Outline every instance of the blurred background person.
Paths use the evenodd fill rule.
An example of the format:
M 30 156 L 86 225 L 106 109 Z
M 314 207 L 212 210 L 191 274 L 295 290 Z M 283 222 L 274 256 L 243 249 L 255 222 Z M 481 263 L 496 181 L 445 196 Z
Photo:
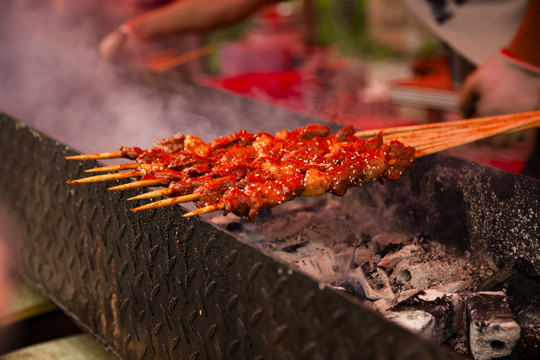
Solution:
M 232 23 L 244 19 L 263 6 L 276 1 L 272 0 L 211 0 L 207 1 L 187 0 L 131 0 L 132 3 L 138 3 L 139 12 L 128 18 L 111 33 L 102 40 L 99 47 L 100 54 L 104 59 L 114 62 L 126 62 L 140 65 L 146 58 L 160 49 L 164 49 L 168 46 L 164 42 L 172 37 L 189 33 L 198 33 Z
M 461 1 L 427 0 L 422 1 L 404 0 L 413 12 L 439 37 L 451 46 L 451 48 L 478 68 L 471 74 L 456 74 L 464 79 L 460 91 L 459 107 L 463 116 L 467 118 L 530 111 L 540 109 L 540 52 L 537 47 L 540 42 L 540 0 L 518 0 L 510 1 L 488 0 L 469 0 Z M 524 167 L 523 174 L 540 179 L 540 149 L 537 132 L 536 145 Z M 519 134 L 495 137 L 491 143 L 498 146 L 508 146 L 513 144 L 520 135 Z
M 99 45 L 99 51 L 102 58 L 108 61 L 144 67 L 151 56 L 158 56 L 163 51 L 172 51 L 176 54 L 182 54 L 199 48 L 204 44 L 203 31 L 225 24 L 240 20 L 267 1 L 220 1 L 204 2 L 189 0 L 122 0 L 111 2 L 105 5 L 108 20 L 106 28 L 110 28 L 112 24 L 115 28 L 102 39 Z M 199 74 L 202 70 L 201 64 L 197 62 L 186 62 L 185 66 L 174 69 L 185 77 L 189 77 Z

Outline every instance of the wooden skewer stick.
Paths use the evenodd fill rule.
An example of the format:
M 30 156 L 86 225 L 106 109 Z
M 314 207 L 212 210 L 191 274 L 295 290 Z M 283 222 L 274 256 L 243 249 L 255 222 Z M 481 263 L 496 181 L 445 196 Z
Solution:
M 399 140 L 404 144 L 415 148 L 417 157 L 428 155 L 438 151 L 442 151 L 492 136 L 520 131 L 540 126 L 540 111 L 507 115 L 494 121 L 491 117 L 466 120 L 415 126 L 413 131 L 393 132 L 392 128 L 377 130 L 376 133 L 386 133 L 386 140 L 393 139 Z
M 155 72 L 160 73 L 171 69 L 194 60 L 205 55 L 209 54 L 214 48 L 210 45 L 206 45 L 175 57 L 164 58 L 160 58 L 148 61 L 147 65 L 149 69 Z
M 216 203 L 218 204 L 214 204 L 199 208 L 183 215 L 183 217 L 190 217 L 203 214 L 217 211 L 221 210 L 225 208 L 225 204 L 221 203 Z
M 103 172 L 117 171 L 124 170 L 134 169 L 138 168 L 140 164 L 138 163 L 129 163 L 125 164 L 113 165 L 108 166 L 98 167 L 90 169 L 85 170 L 86 173 Z
M 430 131 L 437 128 L 444 129 L 444 128 L 453 129 L 460 127 L 466 127 L 473 128 L 483 123 L 504 122 L 515 122 L 519 120 L 537 117 L 540 117 L 540 110 L 520 113 L 510 114 L 493 116 L 444 122 L 418 125 L 402 126 L 368 130 L 356 132 L 354 135 L 359 138 L 372 137 L 376 136 L 380 133 L 382 135 L 388 135 L 406 132 L 413 133 L 417 133 L 425 131 Z
M 162 200 L 144 205 L 131 209 L 132 212 L 136 212 L 141 210 L 145 210 L 164 207 L 187 202 L 194 201 L 200 198 L 201 194 L 196 193 L 192 194 L 180 196 Z
M 134 189 L 138 188 L 155 186 L 167 184 L 169 182 L 168 181 L 161 179 L 150 179 L 148 180 L 144 180 L 132 182 L 133 183 L 123 184 L 119 185 L 108 188 L 109 191 L 120 190 Z
M 478 133 L 480 131 L 487 133 L 492 130 L 496 133 L 507 127 L 512 128 L 520 129 L 524 120 L 527 124 L 531 121 L 536 121 L 534 119 L 528 119 L 510 122 L 488 123 L 483 124 L 472 127 L 464 126 L 440 129 L 433 129 L 429 131 L 424 131 L 401 133 L 394 135 L 388 135 L 387 138 L 398 140 L 407 145 L 413 147 L 424 146 L 428 146 L 433 143 L 441 140 L 453 138 L 468 139 L 474 134 Z
M 178 52 L 177 49 L 173 48 L 169 48 L 161 51 L 155 52 L 149 55 L 147 59 L 148 64 L 149 63 L 153 63 L 161 61 L 172 58 L 172 57 L 176 56 L 177 52 Z
M 65 159 L 70 160 L 87 160 L 104 159 L 119 158 L 123 157 L 122 153 L 120 152 L 106 152 L 102 153 L 82 154 L 79 155 L 67 156 L 66 155 Z
M 437 139 L 450 136 L 458 136 L 465 137 L 469 134 L 477 131 L 481 129 L 497 129 L 509 124 L 507 121 L 502 123 L 486 123 L 474 126 L 475 127 L 463 126 L 459 126 L 443 128 L 435 128 L 428 131 L 421 131 L 405 132 L 387 136 L 389 138 L 398 140 L 405 143 L 410 146 L 414 146 L 419 143 L 428 143 L 434 139 Z
M 454 141 L 452 140 L 462 140 L 466 143 L 478 140 L 473 136 L 479 133 L 480 131 L 488 137 L 490 132 L 495 133 L 499 132 L 502 127 L 501 125 L 498 126 L 488 126 L 480 127 L 474 130 L 470 129 L 458 129 L 454 131 L 440 132 L 434 132 L 429 135 L 406 138 L 397 137 L 397 139 L 407 146 L 411 146 L 416 148 L 429 147 L 435 144 Z
M 98 175 L 79 179 L 75 180 L 71 180 L 67 181 L 68 184 L 72 184 L 89 183 L 121 179 L 133 177 L 137 177 L 141 175 L 141 172 L 137 171 L 127 171 L 129 172 L 124 172 L 109 174 Z
M 128 201 L 144 199 L 153 198 L 163 196 L 171 195 L 174 191 L 172 188 L 164 188 L 166 189 L 161 189 L 141 194 L 127 199 Z
M 451 148 L 469 143 L 496 135 L 502 134 L 506 134 L 531 128 L 540 126 L 540 117 L 536 118 L 519 121 L 519 124 L 513 123 L 509 123 L 496 128 L 479 129 L 471 132 L 471 134 L 467 136 L 450 136 L 446 138 L 442 138 L 438 140 L 417 148 L 416 156 L 418 157 L 432 154 L 436 152 L 443 151 Z

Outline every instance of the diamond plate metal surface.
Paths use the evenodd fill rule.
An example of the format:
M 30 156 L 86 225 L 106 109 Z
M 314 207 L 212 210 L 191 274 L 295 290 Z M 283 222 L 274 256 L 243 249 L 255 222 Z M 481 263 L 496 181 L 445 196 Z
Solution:
M 105 190 L 111 184 L 67 185 L 66 180 L 84 176 L 82 164 L 76 161 L 65 161 L 64 156 L 74 154 L 72 150 L 8 116 L 0 113 L 0 153 L 3 157 L 0 184 L 0 199 L 17 221 L 19 232 L 16 256 L 20 272 L 51 298 L 84 329 L 91 333 L 120 358 L 128 359 L 451 359 L 455 356 L 421 339 L 361 306 L 355 301 L 317 283 L 203 219 L 180 217 L 184 210 L 178 206 L 134 214 L 130 212 L 126 201 L 134 192 L 115 193 Z

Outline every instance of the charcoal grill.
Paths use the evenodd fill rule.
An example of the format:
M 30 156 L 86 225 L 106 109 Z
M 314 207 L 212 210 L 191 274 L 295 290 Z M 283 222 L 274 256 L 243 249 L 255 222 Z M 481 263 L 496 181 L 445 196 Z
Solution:
M 107 184 L 67 185 L 65 180 L 84 177 L 83 170 L 97 164 L 63 160 L 77 151 L 2 112 L 0 118 L 0 152 L 3 156 L 0 200 L 17 225 L 16 256 L 20 273 L 60 306 L 80 327 L 92 334 L 117 356 L 124 359 L 166 358 L 199 359 L 449 359 L 458 357 L 441 346 L 435 345 L 390 322 L 352 298 L 321 284 L 289 267 L 247 241 L 202 218 L 181 218 L 185 210 L 180 206 L 133 214 L 126 200 L 138 192 L 108 193 Z M 341 199 L 373 206 L 375 197 L 395 206 L 396 223 L 411 234 L 427 233 L 461 251 L 471 251 L 482 262 L 499 265 L 521 256 L 540 271 L 538 232 L 540 201 L 540 182 L 452 157 L 436 155 L 419 160 L 416 167 L 396 183 L 370 184 Z M 293 116 L 295 121 L 284 126 L 297 127 L 314 120 Z

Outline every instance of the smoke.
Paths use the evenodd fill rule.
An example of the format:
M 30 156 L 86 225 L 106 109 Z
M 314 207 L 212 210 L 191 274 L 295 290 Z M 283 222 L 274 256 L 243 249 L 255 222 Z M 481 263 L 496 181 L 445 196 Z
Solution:
M 83 1 L 68 2 L 36 1 L 7 1 L 2 4 L 0 38 L 2 45 L 0 56 L 0 109 L 18 118 L 42 132 L 83 152 L 112 151 L 121 145 L 149 147 L 155 140 L 170 136 L 178 131 L 171 123 L 163 120 L 181 116 L 201 125 L 203 133 L 209 129 L 198 116 L 185 112 L 186 102 L 180 95 L 157 94 L 156 89 L 126 81 L 125 70 L 102 61 L 98 56 L 98 41 L 118 24 L 107 19 L 107 6 L 88 5 Z

